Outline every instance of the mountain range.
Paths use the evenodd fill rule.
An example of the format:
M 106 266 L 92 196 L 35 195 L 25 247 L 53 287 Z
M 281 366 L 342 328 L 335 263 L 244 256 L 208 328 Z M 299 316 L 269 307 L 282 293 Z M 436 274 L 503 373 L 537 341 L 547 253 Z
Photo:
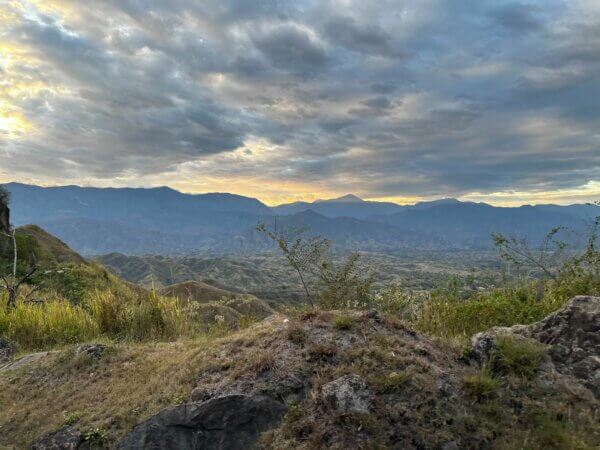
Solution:
M 257 224 L 264 223 L 269 227 L 302 228 L 331 239 L 337 248 L 370 251 L 393 252 L 405 249 L 443 250 L 466 249 L 487 249 L 491 247 L 490 233 L 495 232 L 518 235 L 535 242 L 553 227 L 561 225 L 581 233 L 600 211 L 600 207 L 589 205 L 545 205 L 513 207 L 497 207 L 483 203 L 464 202 L 454 199 L 445 199 L 405 206 L 387 202 L 365 201 L 351 194 L 335 199 L 293 203 L 270 207 L 256 199 L 227 193 L 185 194 L 166 187 L 145 189 L 135 188 L 94 188 L 74 186 L 44 187 L 9 182 L 5 186 L 11 194 L 12 219 L 15 225 L 37 224 L 63 240 L 78 252 L 89 255 L 116 252 L 132 254 L 173 254 L 253 252 L 269 249 L 271 244 L 265 237 L 255 231 Z

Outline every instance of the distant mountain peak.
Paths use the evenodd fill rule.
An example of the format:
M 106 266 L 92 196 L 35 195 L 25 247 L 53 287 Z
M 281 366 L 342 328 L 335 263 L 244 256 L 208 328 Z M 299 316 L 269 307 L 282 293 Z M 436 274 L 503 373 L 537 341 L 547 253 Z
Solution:
M 364 200 L 357 196 L 353 194 L 346 194 L 344 196 L 332 199 L 322 200 L 317 200 L 313 203 L 339 202 L 340 203 L 359 203 L 364 202 Z

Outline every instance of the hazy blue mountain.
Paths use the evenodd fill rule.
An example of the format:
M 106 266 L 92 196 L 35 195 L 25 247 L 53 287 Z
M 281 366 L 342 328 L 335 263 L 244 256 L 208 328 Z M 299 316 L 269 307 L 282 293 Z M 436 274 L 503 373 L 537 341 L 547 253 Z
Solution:
M 230 194 L 184 194 L 169 188 L 139 189 L 103 189 L 72 186 L 46 188 L 14 183 L 6 185 L 12 196 L 11 208 L 14 225 L 34 223 L 54 234 L 80 253 L 91 254 L 118 252 L 133 254 L 171 254 L 249 252 L 271 248 L 267 239 L 255 231 L 258 223 L 289 228 L 308 228 L 312 234 L 319 234 L 331 239 L 337 248 L 392 252 L 403 249 L 449 250 L 454 249 L 482 249 L 491 247 L 490 233 L 498 232 L 526 237 L 533 241 L 546 234 L 551 227 L 562 225 L 580 232 L 600 211 L 598 206 L 580 205 L 562 206 L 548 205 L 501 208 L 482 203 L 461 202 L 455 199 L 445 199 L 403 206 L 392 203 L 365 201 L 352 195 L 309 203 L 301 202 L 270 208 L 256 199 Z
M 393 225 L 346 217 L 330 218 L 317 213 L 311 210 L 307 210 L 293 215 L 267 218 L 264 222 L 268 229 L 283 229 L 291 232 L 304 229 L 307 236 L 317 235 L 329 238 L 337 249 L 372 251 L 392 251 L 411 248 L 434 249 L 448 248 L 449 243 L 439 236 L 429 235 L 417 231 L 404 229 Z M 231 251 L 261 248 L 267 249 L 272 247 L 272 243 L 263 235 L 251 229 L 235 235 L 226 241 L 231 245 L 227 250 Z
M 353 217 L 359 219 L 379 214 L 389 214 L 400 211 L 404 208 L 396 203 L 365 201 L 352 194 L 347 195 L 339 198 L 326 200 L 317 200 L 311 203 L 307 202 L 297 202 L 276 206 L 271 209 L 279 215 L 290 215 L 309 210 L 330 218 L 339 217 Z
M 594 209 L 587 210 L 588 215 L 583 215 L 578 205 L 568 206 L 554 206 L 550 208 L 546 206 L 496 207 L 483 203 L 472 203 L 453 202 L 421 208 L 408 208 L 397 213 L 368 218 L 372 221 L 378 221 L 410 230 L 417 230 L 421 232 L 443 237 L 449 242 L 471 248 L 485 248 L 490 246 L 490 235 L 494 232 L 514 235 L 526 238 L 533 243 L 544 237 L 551 228 L 558 226 L 567 227 L 575 233 L 584 234 L 588 221 L 584 219 L 593 217 Z M 600 214 L 600 208 L 594 207 L 596 214 Z M 577 239 L 571 233 L 569 239 Z
M 216 193 L 195 195 L 185 194 L 166 187 L 147 189 L 119 188 L 92 188 L 72 186 L 46 188 L 14 183 L 5 185 L 12 195 L 11 206 L 15 225 L 75 219 L 84 219 L 106 221 L 115 221 L 126 226 L 170 233 L 200 233 L 236 229 L 256 222 L 258 217 L 271 214 L 270 209 L 257 199 L 224 193 Z

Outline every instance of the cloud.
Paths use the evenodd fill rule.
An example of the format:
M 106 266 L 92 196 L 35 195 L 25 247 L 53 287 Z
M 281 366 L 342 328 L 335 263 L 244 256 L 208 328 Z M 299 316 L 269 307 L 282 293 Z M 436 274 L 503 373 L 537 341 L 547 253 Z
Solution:
M 210 185 L 235 187 L 242 194 L 257 195 L 291 189 L 295 196 L 352 191 L 371 198 L 487 195 L 504 192 L 570 192 L 600 178 L 600 106 L 600 10 L 593 1 L 536 0 L 520 3 L 490 0 L 361 1 L 357 0 L 297 1 L 194 0 L 102 1 L 78 2 L 51 0 L 41 3 L 22 0 L 0 4 L 0 173 L 3 178 L 49 183 L 128 184 L 165 184 L 211 190 Z
M 275 68 L 292 73 L 291 74 L 303 76 L 314 75 L 323 70 L 330 60 L 323 45 L 310 29 L 293 24 L 280 24 L 271 29 L 260 32 L 253 36 L 252 40 L 256 47 Z
M 519 3 L 510 3 L 495 9 L 491 15 L 500 25 L 509 31 L 519 33 L 525 33 L 535 31 L 541 28 L 543 24 L 539 16 L 540 12 L 544 12 L 542 8 L 535 5 Z

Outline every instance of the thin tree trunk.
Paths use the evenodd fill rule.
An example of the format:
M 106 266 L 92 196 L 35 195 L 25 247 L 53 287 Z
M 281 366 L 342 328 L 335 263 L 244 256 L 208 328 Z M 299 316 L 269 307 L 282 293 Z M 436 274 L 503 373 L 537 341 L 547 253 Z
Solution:
M 297 267 L 296 271 L 297 270 L 304 288 L 306 293 L 308 302 L 309 302 L 311 307 L 314 308 L 314 305 L 311 294 L 310 293 L 304 280 L 304 278 L 300 270 Z
M 13 230 L 12 236 L 13 244 L 14 255 L 13 262 L 13 280 L 17 281 L 16 280 L 17 266 L 18 253 L 16 235 L 15 231 Z

